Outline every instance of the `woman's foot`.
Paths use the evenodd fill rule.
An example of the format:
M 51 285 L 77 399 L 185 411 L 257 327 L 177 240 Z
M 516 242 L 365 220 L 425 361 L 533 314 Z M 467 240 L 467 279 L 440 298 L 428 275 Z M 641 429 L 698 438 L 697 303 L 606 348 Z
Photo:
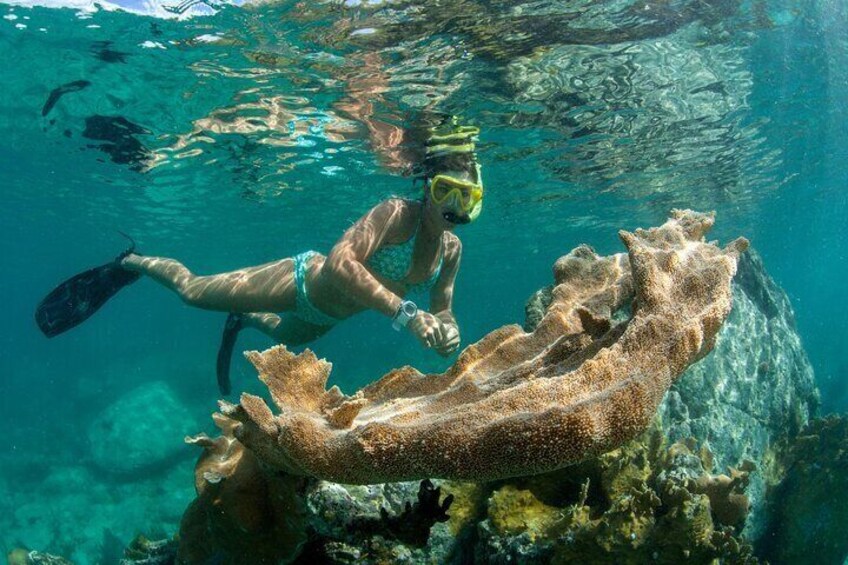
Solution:
M 132 250 L 127 250 L 116 258 L 116 262 L 122 267 L 128 270 L 137 271 L 143 259 L 143 256 L 136 253 Z

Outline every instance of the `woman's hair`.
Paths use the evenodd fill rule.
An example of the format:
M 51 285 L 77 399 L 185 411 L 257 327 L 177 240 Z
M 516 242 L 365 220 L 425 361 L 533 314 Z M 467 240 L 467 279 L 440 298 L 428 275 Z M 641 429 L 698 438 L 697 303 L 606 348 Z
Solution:
M 458 171 L 467 173 L 474 183 L 480 183 L 476 155 L 472 150 L 467 152 L 447 153 L 431 155 L 426 155 L 422 161 L 421 166 L 422 171 L 421 175 L 427 178 L 431 178 L 443 172 L 450 171 Z
M 458 171 L 467 173 L 476 184 L 480 182 L 475 146 L 477 128 L 460 125 L 456 117 L 443 114 L 427 114 L 419 117 L 416 125 L 407 129 L 404 135 L 404 145 L 411 150 L 414 164 L 410 172 L 418 178 L 430 178 L 447 171 Z

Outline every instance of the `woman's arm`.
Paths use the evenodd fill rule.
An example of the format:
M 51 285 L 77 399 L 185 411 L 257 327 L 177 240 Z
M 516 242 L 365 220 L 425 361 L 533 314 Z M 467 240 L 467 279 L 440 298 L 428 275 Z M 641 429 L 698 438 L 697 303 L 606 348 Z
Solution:
M 363 306 L 380 312 L 389 317 L 395 316 L 402 299 L 387 288 L 367 270 L 364 264 L 389 236 L 392 227 L 400 223 L 405 205 L 401 200 L 388 200 L 376 206 L 347 230 L 329 253 L 323 268 L 328 269 L 331 274 L 354 299 Z
M 460 335 L 458 326 L 452 311 L 452 302 L 455 280 L 458 272 L 461 256 L 461 242 L 455 235 L 449 234 L 445 246 L 444 262 L 441 274 L 436 284 L 431 291 L 431 312 L 443 323 L 443 341 L 434 348 L 442 355 L 448 355 L 457 349 L 460 343 Z

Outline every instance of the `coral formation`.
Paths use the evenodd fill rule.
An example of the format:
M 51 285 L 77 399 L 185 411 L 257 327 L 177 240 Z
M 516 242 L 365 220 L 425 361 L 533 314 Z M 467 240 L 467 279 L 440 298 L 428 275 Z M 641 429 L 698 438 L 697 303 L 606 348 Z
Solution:
M 692 440 L 667 444 L 657 418 L 649 429 L 635 440 L 602 456 L 550 473 L 482 484 L 441 481 L 440 486 L 455 496 L 449 523 L 434 525 L 426 547 L 412 547 L 385 535 L 359 531 L 355 523 L 379 519 L 379 507 L 403 508 L 402 499 L 413 495 L 417 483 L 395 483 L 383 485 L 346 486 L 320 481 L 307 491 L 310 527 L 323 536 L 323 562 L 373 564 L 392 562 L 419 563 L 712 563 L 716 558 L 735 563 L 756 562 L 738 527 L 748 506 L 743 490 L 750 473 L 750 465 L 744 462 L 724 475 L 711 472 L 712 453 Z M 302 554 L 297 563 L 309 563 L 317 554 Z
M 312 516 L 309 532 L 310 539 L 299 555 L 296 563 L 342 563 L 374 560 L 378 562 L 419 562 L 430 542 L 431 529 L 437 524 L 448 522 L 450 518 L 446 513 L 455 498 L 450 493 L 441 500 L 441 489 L 427 479 L 417 485 L 417 501 L 413 504 L 408 499 L 398 504 L 379 504 L 379 513 L 372 511 L 377 501 L 388 503 L 393 491 L 407 498 L 413 493 L 406 488 L 414 483 L 397 484 L 400 488 L 357 487 L 362 498 L 353 498 L 343 485 L 316 481 L 306 496 Z
M 667 447 L 663 442 L 661 430 L 657 424 L 635 441 L 583 464 L 544 475 L 509 481 L 490 496 L 486 519 L 481 523 L 482 541 L 477 550 L 481 562 L 626 563 L 708 563 L 717 558 L 729 559 L 735 562 L 754 562 L 750 547 L 733 527 L 742 521 L 748 506 L 742 490 L 750 470 L 729 470 L 734 479 L 710 473 L 711 456 L 708 449 L 695 450 L 694 442 L 679 442 Z
M 707 442 L 717 467 L 724 468 L 746 458 L 756 463 L 759 472 L 750 475 L 746 493 L 751 502 L 744 533 L 751 540 L 758 538 L 767 528 L 769 517 L 764 499 L 766 489 L 780 481 L 785 470 L 779 464 L 781 447 L 788 443 L 815 413 L 819 402 L 812 369 L 795 326 L 793 311 L 788 296 L 769 276 L 761 259 L 753 248 L 740 255 L 736 276 L 732 282 L 732 309 L 719 332 L 714 350 L 710 355 L 689 367 L 673 385 L 659 409 L 667 439 L 673 441 L 691 438 Z M 527 302 L 525 330 L 533 331 L 552 300 L 553 285 L 537 291 Z M 618 315 L 625 318 L 629 313 L 623 310 Z
M 195 485 L 198 496 L 184 513 L 180 528 L 180 540 L 177 557 L 178 563 L 276 563 L 293 557 L 306 539 L 303 502 L 297 493 L 303 479 L 288 474 L 269 472 L 263 468 L 255 456 L 232 436 L 233 421 L 216 415 L 215 421 L 222 433 L 220 437 L 213 439 L 203 434 L 186 440 L 191 443 L 205 448 L 195 467 Z
M 16 549 L 7 554 L 7 561 L 9 565 L 72 565 L 71 562 L 61 557 L 37 551 L 29 551 L 22 549 Z
M 840 521 L 825 518 L 841 515 L 844 471 L 840 466 L 848 425 L 816 422 L 792 440 L 817 403 L 809 366 L 792 323 L 792 313 L 784 294 L 769 278 L 756 255 L 744 253 L 732 285 L 733 309 L 720 332 L 714 353 L 688 369 L 672 387 L 649 431 L 615 449 L 553 472 L 483 483 L 434 480 L 432 486 L 417 481 L 366 485 L 346 485 L 281 475 L 232 436 L 239 423 L 218 413 L 215 418 L 224 435 L 216 440 L 200 436 L 189 441 L 207 447 L 196 468 L 198 499 L 184 516 L 179 563 L 210 559 L 223 563 L 293 558 L 296 563 L 491 563 L 524 562 L 672 563 L 755 562 L 748 543 L 752 513 L 766 514 L 762 491 L 764 472 L 767 484 L 790 474 L 775 495 L 776 524 L 761 542 L 762 553 L 773 562 L 803 562 L 805 547 L 817 547 L 827 559 L 845 550 L 844 540 L 836 534 Z M 606 287 L 616 296 L 582 300 L 586 311 L 576 314 L 584 333 L 571 339 L 591 345 L 618 328 L 617 340 L 642 307 L 629 301 L 635 290 L 628 256 L 619 255 L 598 266 L 590 249 L 581 246 L 555 265 L 557 286 L 539 292 L 528 305 L 528 331 L 533 332 L 555 302 L 553 292 L 564 293 L 563 282 L 610 275 L 609 264 L 617 266 Z M 413 524 L 405 508 L 423 492 L 424 520 L 411 538 L 397 532 Z M 453 497 L 447 522 L 439 522 L 445 502 L 434 496 L 437 486 Z M 335 422 L 343 423 L 351 415 L 341 412 Z M 609 303 L 621 306 L 612 312 L 604 308 Z M 824 457 L 816 454 L 817 445 L 824 445 Z M 579 357 L 563 368 L 580 366 Z M 780 456 L 789 444 L 791 457 Z
M 409 366 L 394 371 L 350 397 L 335 388 L 325 389 L 331 366 L 308 351 L 296 356 L 282 347 L 248 353 L 281 413 L 275 416 L 262 398 L 244 393 L 238 405 L 221 402 L 221 414 L 234 421 L 232 432 L 256 457 L 274 469 L 346 483 L 370 483 L 437 477 L 461 480 L 488 480 L 550 471 L 614 448 L 637 436 L 648 425 L 669 386 L 688 366 L 711 351 L 717 333 L 731 306 L 730 284 L 739 254 L 747 248 L 747 241 L 739 238 L 723 250 L 703 239 L 713 224 L 713 216 L 678 210 L 662 227 L 619 233 L 629 253 L 603 258 L 583 245 L 556 262 L 553 300 L 534 332 L 526 333 L 516 326 L 502 327 L 467 348 L 445 374 L 424 376 Z M 613 326 L 615 312 L 631 306 L 632 318 Z
M 788 469 L 785 478 L 771 493 L 770 500 L 775 516 L 770 529 L 760 541 L 760 548 L 769 561 L 776 564 L 793 563 L 842 564 L 848 557 L 848 540 L 843 529 L 848 520 L 848 419 L 844 416 L 830 416 L 826 418 L 811 421 L 791 445 L 786 456 Z
M 299 557 L 297 563 L 313 563 L 317 561 L 331 563 L 347 563 L 354 554 L 357 562 L 370 563 L 404 562 L 413 563 L 442 563 L 455 561 L 455 557 L 467 547 L 472 551 L 467 541 L 472 537 L 489 493 L 485 487 L 474 483 L 459 483 L 447 481 L 435 481 L 453 499 L 448 520 L 424 524 L 425 528 L 429 526 L 425 545 L 402 540 L 383 527 L 373 527 L 382 525 L 384 510 L 402 517 L 408 503 L 422 488 L 418 482 L 389 483 L 378 485 L 342 485 L 325 481 L 316 481 L 308 486 L 304 494 L 309 512 L 308 519 L 311 541 Z
M 176 541 L 167 539 L 161 540 L 151 540 L 142 535 L 138 535 L 124 551 L 124 558 L 120 561 L 120 565 L 173 565 L 175 562 L 178 545 Z
M 708 442 L 717 466 L 723 468 L 744 459 L 754 461 L 758 468 L 746 490 L 753 507 L 745 526 L 745 533 L 751 540 L 760 537 L 768 526 L 768 513 L 764 499 L 766 490 L 782 478 L 782 469 L 774 467 L 771 462 L 778 454 L 775 449 L 794 438 L 816 412 L 819 402 L 812 368 L 795 327 L 794 316 L 788 296 L 769 276 L 755 250 L 749 250 L 740 257 L 737 274 L 733 281 L 733 308 L 719 334 L 716 347 L 711 355 L 691 367 L 674 385 L 660 411 L 670 441 L 692 437 Z

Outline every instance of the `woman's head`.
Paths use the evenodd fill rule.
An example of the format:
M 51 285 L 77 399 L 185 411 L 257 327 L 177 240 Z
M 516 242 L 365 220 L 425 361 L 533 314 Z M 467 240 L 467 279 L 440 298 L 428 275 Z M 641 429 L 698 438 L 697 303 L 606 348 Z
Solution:
M 420 165 L 419 176 L 424 178 L 425 198 L 449 224 L 462 224 L 471 222 L 478 216 L 482 208 L 483 189 L 479 163 L 476 158 L 474 141 L 479 130 L 471 126 L 458 126 L 456 119 L 452 120 L 430 130 L 430 136 L 425 140 L 426 153 Z

